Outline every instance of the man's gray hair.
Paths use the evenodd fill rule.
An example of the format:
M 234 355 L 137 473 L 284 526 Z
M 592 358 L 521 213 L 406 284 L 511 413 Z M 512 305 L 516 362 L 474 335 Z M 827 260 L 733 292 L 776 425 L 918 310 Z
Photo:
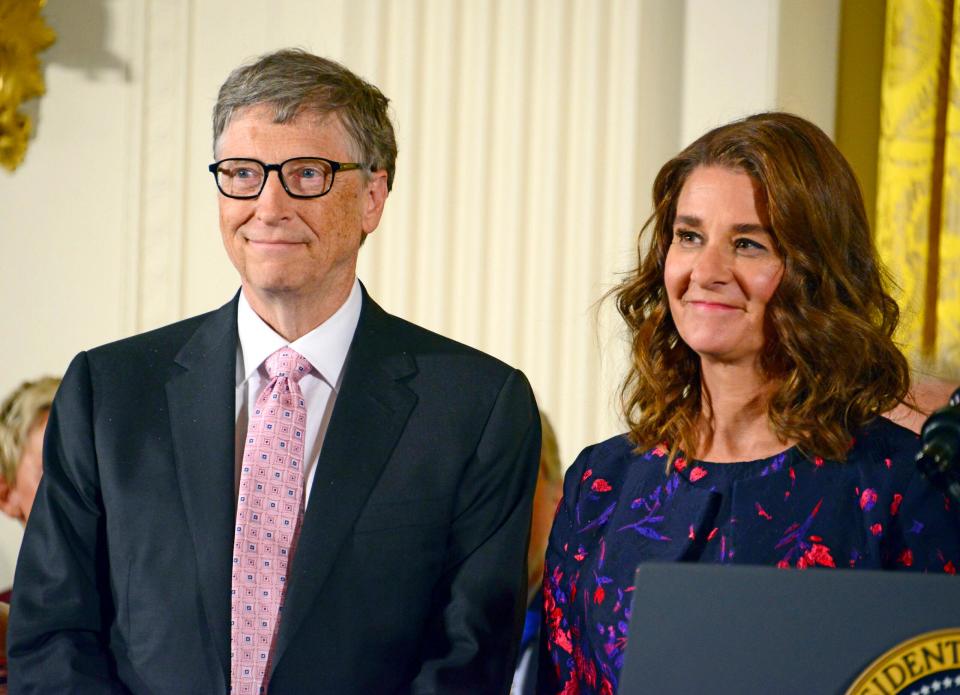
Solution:
M 284 49 L 261 56 L 251 63 L 236 68 L 221 86 L 213 113 L 213 138 L 215 154 L 221 136 L 233 117 L 242 110 L 258 104 L 268 104 L 275 109 L 274 123 L 287 123 L 305 110 L 321 117 L 335 113 L 353 142 L 357 159 L 371 171 L 386 170 L 388 191 L 392 188 L 397 150 L 395 133 L 387 111 L 389 101 L 378 88 L 362 79 L 337 62 L 317 56 L 300 49 Z

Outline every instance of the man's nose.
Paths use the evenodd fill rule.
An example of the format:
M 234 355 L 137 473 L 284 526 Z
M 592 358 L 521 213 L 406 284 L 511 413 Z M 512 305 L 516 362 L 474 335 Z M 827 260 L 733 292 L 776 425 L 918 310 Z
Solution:
M 293 199 L 287 194 L 280 181 L 279 172 L 273 171 L 267 173 L 265 184 L 257 200 L 257 217 L 263 221 L 270 222 L 286 219 L 291 216 Z
M 716 283 L 728 282 L 732 274 L 731 264 L 733 260 L 732 255 L 728 250 L 716 245 L 706 244 L 697 255 L 691 274 L 691 280 L 701 286 L 709 286 Z

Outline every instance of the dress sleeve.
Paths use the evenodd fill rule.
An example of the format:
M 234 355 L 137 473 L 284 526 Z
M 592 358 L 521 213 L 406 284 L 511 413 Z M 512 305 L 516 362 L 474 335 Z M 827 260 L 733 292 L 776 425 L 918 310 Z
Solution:
M 577 589 L 578 573 L 568 554 L 577 550 L 571 547 L 574 538 L 576 525 L 576 507 L 581 479 L 589 460 L 589 449 L 583 451 L 565 475 L 563 496 L 558 506 L 551 532 L 546 553 L 543 591 L 544 603 L 540 633 L 540 648 L 537 693 L 544 695 L 554 695 L 564 691 L 573 674 L 574 659 L 571 632 L 573 602 Z
M 957 502 L 933 486 L 919 471 L 915 470 L 904 493 L 897 515 L 899 519 L 892 560 L 894 567 L 916 571 L 955 574 L 960 566 L 960 515 Z

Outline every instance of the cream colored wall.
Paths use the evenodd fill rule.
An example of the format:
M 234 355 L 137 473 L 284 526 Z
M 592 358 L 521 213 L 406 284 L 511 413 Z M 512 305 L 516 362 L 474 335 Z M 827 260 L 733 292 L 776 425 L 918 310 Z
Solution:
M 48 92 L 39 105 L 39 125 L 24 165 L 14 175 L 0 174 L 0 286 L 7 338 L 0 342 L 0 392 L 6 393 L 23 377 L 61 372 L 77 351 L 218 306 L 232 295 L 238 282 L 220 247 L 213 182 L 205 168 L 211 159 L 209 115 L 218 85 L 238 62 L 274 48 L 295 44 L 342 61 L 381 87 L 393 101 L 400 147 L 396 183 L 380 228 L 361 252 L 360 275 L 375 298 L 389 310 L 499 356 L 526 371 L 559 434 L 562 457 L 569 463 L 582 447 L 619 431 L 615 392 L 624 368 L 622 334 L 609 306 L 597 311 L 594 304 L 632 263 L 635 235 L 649 211 L 649 187 L 660 164 L 702 129 L 736 116 L 784 103 L 832 128 L 835 49 L 836 1 L 756 0 L 289 0 L 49 0 L 45 13 L 59 40 L 44 56 Z M 13 522 L 0 527 L 0 585 L 10 578 L 20 533 Z
M 682 143 L 688 143 L 710 128 L 747 114 L 772 109 L 789 110 L 811 119 L 832 136 L 834 128 L 839 30 L 840 0 L 687 0 L 684 39 L 681 128 Z

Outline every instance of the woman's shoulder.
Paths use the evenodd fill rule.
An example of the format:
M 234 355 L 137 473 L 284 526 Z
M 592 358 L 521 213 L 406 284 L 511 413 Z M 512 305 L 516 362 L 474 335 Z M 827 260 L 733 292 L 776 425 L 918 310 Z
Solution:
M 564 489 L 565 496 L 572 500 L 580 497 L 582 493 L 615 492 L 622 488 L 629 478 L 632 482 L 637 482 L 637 476 L 651 476 L 662 477 L 666 464 L 667 451 L 665 447 L 656 447 L 646 450 L 640 450 L 627 434 L 621 434 L 584 448 L 566 473 Z
M 860 427 L 853 435 L 853 444 L 849 457 L 852 462 L 870 464 L 882 463 L 888 468 L 894 465 L 912 465 L 920 447 L 920 441 L 917 434 L 881 416 Z
M 883 417 L 878 417 L 853 431 L 851 447 L 843 461 L 830 461 L 824 467 L 822 458 L 811 459 L 811 465 L 801 467 L 811 480 L 816 480 L 819 485 L 832 484 L 843 485 L 854 482 L 860 490 L 883 491 L 904 494 L 918 474 L 915 459 L 920 447 L 919 439 L 916 434 Z
M 613 436 L 605 440 L 589 445 L 583 449 L 577 459 L 577 463 L 584 459 L 588 459 L 593 462 L 607 460 L 621 459 L 631 457 L 636 452 L 636 447 L 627 434 L 625 433 Z
M 648 450 L 639 449 L 627 434 L 619 434 L 608 439 L 585 447 L 571 466 L 570 471 L 576 470 L 582 473 L 589 469 L 608 468 L 614 471 L 624 471 L 633 464 L 643 461 L 657 460 L 665 462 L 666 449 L 658 446 Z

